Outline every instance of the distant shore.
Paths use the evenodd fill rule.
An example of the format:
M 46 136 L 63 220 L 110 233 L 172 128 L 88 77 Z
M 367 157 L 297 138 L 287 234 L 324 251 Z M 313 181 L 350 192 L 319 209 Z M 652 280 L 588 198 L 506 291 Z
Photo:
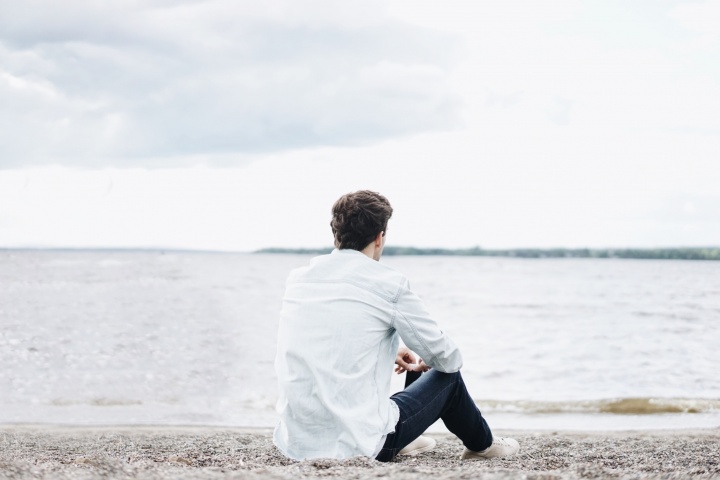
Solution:
M 386 246 L 383 251 L 383 255 L 452 256 L 472 256 L 526 258 L 588 258 L 651 259 L 676 260 L 720 260 L 720 248 L 712 247 L 705 248 L 695 247 L 691 248 L 621 249 L 591 249 L 585 248 L 571 249 L 563 248 L 541 249 L 532 248 L 514 249 L 485 249 L 478 247 L 462 249 L 424 248 L 397 246 Z M 253 253 L 278 254 L 313 254 L 317 255 L 329 253 L 333 248 L 303 249 L 281 248 L 264 248 Z
M 716 261 L 720 260 L 720 247 L 636 248 L 599 249 L 577 248 L 550 248 L 486 249 L 478 247 L 457 249 L 439 248 L 425 248 L 402 246 L 385 246 L 383 254 L 389 256 L 470 256 L 524 258 L 573 258 L 691 260 L 705 260 Z M 30 252 L 79 253 L 87 252 L 96 253 L 153 253 L 208 254 L 212 255 L 231 254 L 279 254 L 320 255 L 330 253 L 333 247 L 309 248 L 270 247 L 248 252 L 225 250 L 215 250 L 151 247 L 0 247 L 0 253 Z
M 519 455 L 509 458 L 465 463 L 458 458 L 463 448 L 458 439 L 451 435 L 432 434 L 438 443 L 434 451 L 415 457 L 403 457 L 386 465 L 362 456 L 342 461 L 324 459 L 296 462 L 283 457 L 272 444 L 270 430 L 214 427 L 72 427 L 41 425 L 18 426 L 0 425 L 0 479 L 44 478 L 73 479 L 83 478 L 234 479 L 257 479 L 347 478 L 358 479 L 386 478 L 419 480 L 431 477 L 438 480 L 457 478 L 516 479 L 560 479 L 583 478 L 643 479 L 720 478 L 720 429 L 610 432 L 499 431 L 495 434 L 516 437 L 522 445 Z

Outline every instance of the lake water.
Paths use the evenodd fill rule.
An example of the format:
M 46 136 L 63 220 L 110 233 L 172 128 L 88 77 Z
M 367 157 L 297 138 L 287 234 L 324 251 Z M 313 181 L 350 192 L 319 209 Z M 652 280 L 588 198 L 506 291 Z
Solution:
M 274 426 L 276 390 L 273 362 L 278 314 L 287 271 L 308 262 L 309 256 L 140 252 L 103 252 L 0 251 L 0 423 L 130 424 Z M 523 259 L 467 257 L 384 257 L 381 261 L 405 273 L 443 328 L 460 346 L 465 358 L 463 373 L 471 393 L 493 428 L 579 429 L 689 428 L 720 427 L 720 262 L 593 259 Z M 392 387 L 400 390 L 403 380 L 398 376 Z

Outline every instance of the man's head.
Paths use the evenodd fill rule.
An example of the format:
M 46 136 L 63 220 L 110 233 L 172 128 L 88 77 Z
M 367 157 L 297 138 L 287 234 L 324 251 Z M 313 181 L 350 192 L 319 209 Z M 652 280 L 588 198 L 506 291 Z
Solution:
M 386 232 L 388 222 L 392 214 L 393 210 L 388 200 L 378 193 L 366 190 L 362 190 L 344 195 L 335 202 L 332 208 L 332 219 L 330 223 L 335 240 L 335 246 L 339 249 L 351 249 L 362 251 Z M 380 251 L 383 245 L 379 245 Z

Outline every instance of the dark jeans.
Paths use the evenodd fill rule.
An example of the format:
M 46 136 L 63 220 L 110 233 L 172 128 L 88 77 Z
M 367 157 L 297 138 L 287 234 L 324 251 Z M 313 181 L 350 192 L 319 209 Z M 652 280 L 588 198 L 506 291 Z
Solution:
M 444 373 L 433 369 L 421 375 L 414 372 L 407 372 L 406 389 L 391 396 L 399 407 L 400 415 L 393 434 L 388 434 L 382 449 L 375 459 L 385 462 L 392 460 L 400 450 L 413 441 L 438 419 L 442 419 L 448 430 L 457 436 L 469 450 L 480 451 L 489 447 L 493 440 L 491 431 L 474 402 L 468 393 L 460 373 Z

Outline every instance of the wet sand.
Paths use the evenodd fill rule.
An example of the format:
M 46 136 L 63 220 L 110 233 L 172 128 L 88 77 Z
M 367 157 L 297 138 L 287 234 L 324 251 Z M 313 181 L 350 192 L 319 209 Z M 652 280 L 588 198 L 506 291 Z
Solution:
M 82 479 L 91 478 L 221 479 L 230 478 L 269 478 L 274 479 L 325 478 L 368 479 L 372 478 L 417 479 L 483 478 L 488 479 L 556 479 L 589 478 L 644 479 L 720 478 L 720 429 L 658 431 L 598 432 L 498 431 L 497 435 L 515 437 L 521 444 L 520 454 L 511 458 L 469 462 L 458 460 L 463 447 L 453 435 L 433 434 L 438 444 L 434 451 L 415 457 L 401 457 L 397 461 L 385 464 L 363 457 L 340 461 L 326 459 L 297 462 L 286 459 L 273 447 L 270 430 L 208 427 L 103 427 L 10 426 L 0 426 L 0 479 L 38 478 Z

